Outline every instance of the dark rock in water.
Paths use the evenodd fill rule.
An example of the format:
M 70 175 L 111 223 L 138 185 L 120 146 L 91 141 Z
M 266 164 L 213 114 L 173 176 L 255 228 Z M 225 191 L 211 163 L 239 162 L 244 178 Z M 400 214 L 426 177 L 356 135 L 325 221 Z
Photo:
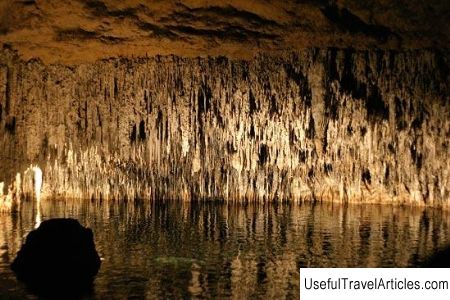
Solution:
M 426 260 L 422 266 L 428 268 L 450 268 L 450 247 L 448 247 L 444 249 L 439 251 L 435 254 Z
M 39 294 L 49 295 L 63 293 L 73 294 L 78 293 L 83 293 L 91 287 L 95 276 L 99 270 L 101 262 L 94 243 L 92 230 L 84 227 L 75 219 L 53 219 L 42 222 L 38 229 L 34 230 L 28 234 L 25 242 L 11 266 L 11 269 L 15 272 L 18 279 L 23 282 L 33 291 Z

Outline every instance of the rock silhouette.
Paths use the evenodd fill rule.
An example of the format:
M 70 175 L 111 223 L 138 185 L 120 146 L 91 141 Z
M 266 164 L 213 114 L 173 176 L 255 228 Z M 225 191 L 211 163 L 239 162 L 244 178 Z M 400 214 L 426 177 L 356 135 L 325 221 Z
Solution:
M 422 266 L 422 267 L 429 268 L 450 268 L 450 247 L 448 247 L 440 250 L 426 260 Z
M 63 292 L 72 295 L 79 293 L 83 293 L 91 287 L 93 280 L 99 269 L 101 264 L 100 259 L 96 251 L 91 229 L 83 227 L 76 219 L 52 219 L 42 222 L 39 228 L 29 233 L 24 244 L 12 264 L 11 269 L 15 272 L 18 279 L 23 282 L 33 291 L 38 294 L 51 295 Z

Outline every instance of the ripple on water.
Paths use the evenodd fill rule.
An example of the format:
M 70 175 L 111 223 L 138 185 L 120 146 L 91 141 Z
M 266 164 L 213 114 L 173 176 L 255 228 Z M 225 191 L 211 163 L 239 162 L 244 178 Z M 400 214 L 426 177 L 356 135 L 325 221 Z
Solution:
M 36 225 L 36 212 L 40 212 L 41 220 L 57 217 L 70 217 L 78 219 L 82 224 L 93 229 L 98 251 L 103 260 L 101 269 L 96 279 L 94 293 L 90 298 L 144 298 L 149 299 L 198 297 L 215 298 L 287 298 L 298 299 L 298 268 L 303 266 L 326 267 L 402 267 L 418 265 L 429 255 L 441 247 L 450 243 L 450 219 L 447 214 L 438 210 L 428 210 L 387 206 L 353 206 L 331 205 L 263 204 L 175 203 L 141 204 L 60 199 L 56 201 L 42 201 L 39 210 L 30 202 L 25 203 L 20 214 L 12 215 L 0 214 L 0 297 L 35 299 L 17 281 L 8 267 L 27 235 Z

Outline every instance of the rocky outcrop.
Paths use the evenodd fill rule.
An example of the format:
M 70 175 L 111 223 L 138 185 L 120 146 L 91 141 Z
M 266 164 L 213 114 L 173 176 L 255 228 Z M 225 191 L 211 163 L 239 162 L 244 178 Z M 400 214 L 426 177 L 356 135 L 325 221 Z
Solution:
M 51 219 L 41 223 L 37 229 L 29 233 L 24 244 L 22 246 L 11 266 L 12 270 L 17 274 L 18 279 L 24 282 L 32 289 L 41 294 L 50 294 L 62 292 L 70 295 L 73 292 L 81 292 L 90 287 L 100 267 L 101 262 L 96 250 L 91 229 L 86 228 L 80 225 L 78 221 L 73 219 Z
M 159 55 L 198 56 L 212 56 L 223 55 L 237 59 L 250 59 L 257 52 L 276 54 L 287 50 L 294 51 L 312 47 L 325 48 L 330 47 L 368 49 L 418 49 L 432 48 L 449 49 L 450 39 L 448 20 L 450 5 L 449 1 L 427 1 L 419 0 L 397 1 L 375 0 L 368 1 L 352 0 L 256 0 L 249 1 L 235 0 L 220 1 L 216 0 L 201 1 L 183 0 L 150 1 L 112 0 L 77 0 L 71 1 L 49 0 L 44 1 L 28 0 L 2 0 L 0 4 L 0 42 L 11 45 L 23 59 L 39 58 L 47 63 L 73 64 L 90 62 L 107 57 Z
M 104 60 L 76 66 L 45 65 L 38 61 L 22 61 L 11 51 L 4 49 L 0 61 L 0 138 L 3 148 L 0 154 L 0 182 L 12 178 L 32 163 L 43 170 L 43 196 L 114 198 L 173 198 L 180 199 L 203 198 L 234 200 L 329 200 L 341 202 L 400 203 L 424 205 L 448 205 L 450 201 L 450 118 L 448 52 L 425 50 L 403 51 L 360 50 L 327 48 L 305 50 L 282 56 L 258 56 L 249 61 L 231 60 L 222 57 L 193 59 L 170 56 L 164 57 Z

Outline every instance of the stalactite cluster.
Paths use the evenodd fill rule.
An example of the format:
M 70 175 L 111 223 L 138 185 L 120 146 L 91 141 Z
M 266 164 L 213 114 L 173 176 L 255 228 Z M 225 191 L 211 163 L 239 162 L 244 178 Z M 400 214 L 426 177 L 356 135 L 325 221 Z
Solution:
M 145 199 L 222 199 L 232 201 L 254 200 L 258 201 L 315 200 L 346 202 L 395 203 L 445 205 L 450 204 L 450 113 L 448 54 L 430 50 L 396 52 L 325 48 L 310 49 L 281 56 L 258 56 L 249 61 L 231 60 L 224 58 L 184 58 L 172 56 L 164 57 L 101 60 L 95 63 L 74 66 L 46 65 L 38 61 L 21 61 L 11 51 L 3 50 L 0 56 L 0 180 L 7 182 L 31 163 L 39 165 L 43 172 L 43 196 Z

